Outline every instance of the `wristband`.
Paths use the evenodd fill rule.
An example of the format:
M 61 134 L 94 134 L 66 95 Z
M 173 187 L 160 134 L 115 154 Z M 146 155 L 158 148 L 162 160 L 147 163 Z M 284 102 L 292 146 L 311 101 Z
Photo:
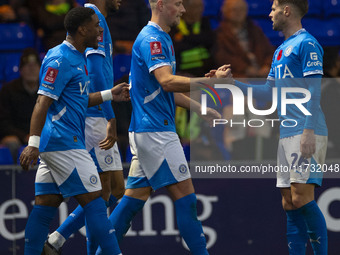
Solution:
M 40 142 L 40 136 L 33 135 L 29 137 L 28 146 L 30 146 L 34 147 L 39 148 Z
M 113 99 L 113 98 L 111 90 L 109 89 L 110 90 L 105 90 L 100 92 L 102 97 L 103 102 L 108 101 L 114 100 Z

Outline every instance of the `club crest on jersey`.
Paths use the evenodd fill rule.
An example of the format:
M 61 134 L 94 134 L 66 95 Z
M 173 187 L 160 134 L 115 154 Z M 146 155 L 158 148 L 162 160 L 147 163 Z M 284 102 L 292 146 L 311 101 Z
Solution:
M 107 155 L 105 158 L 106 165 L 107 164 L 112 164 L 113 160 L 113 157 L 111 155 Z
M 59 70 L 55 69 L 51 67 L 49 67 L 46 73 L 44 80 L 45 81 L 52 83 L 56 82 L 55 81 Z
M 97 177 L 95 175 L 91 175 L 93 176 L 90 176 L 90 183 L 92 184 L 96 184 L 98 180 L 97 181 Z
M 187 168 L 185 164 L 181 164 L 179 167 L 179 172 L 183 174 L 187 172 Z
M 282 54 L 283 50 L 281 49 L 278 54 L 277 59 L 278 61 L 282 58 Z
M 284 54 L 285 57 L 287 57 L 291 54 L 293 50 L 293 46 L 288 46 L 285 51 Z
M 162 53 L 162 47 L 161 42 L 157 41 L 156 42 L 152 42 L 150 43 L 151 55 L 163 54 Z

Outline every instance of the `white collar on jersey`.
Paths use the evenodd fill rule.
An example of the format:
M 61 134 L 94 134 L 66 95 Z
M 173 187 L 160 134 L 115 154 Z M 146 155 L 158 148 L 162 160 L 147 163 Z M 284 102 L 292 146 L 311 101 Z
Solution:
M 301 28 L 301 29 L 294 33 L 293 36 L 299 35 L 300 34 L 304 32 L 305 32 L 307 31 L 303 28 Z
M 65 40 L 64 39 L 63 44 L 65 44 L 70 48 L 73 50 L 77 50 L 72 44 Z
M 147 25 L 150 25 L 154 27 L 163 32 L 162 28 L 156 23 L 151 21 L 149 21 Z
M 100 13 L 101 13 L 97 6 L 93 4 L 87 3 L 83 6 L 85 7 L 89 7 L 87 8 L 91 7 L 95 9 Z

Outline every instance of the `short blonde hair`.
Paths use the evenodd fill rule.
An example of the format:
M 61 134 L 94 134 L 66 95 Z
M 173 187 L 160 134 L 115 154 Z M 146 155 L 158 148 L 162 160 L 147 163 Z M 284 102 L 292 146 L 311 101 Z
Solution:
M 158 1 L 159 0 L 149 0 L 150 8 L 153 9 L 155 8 Z M 168 0 L 163 0 L 164 3 L 168 2 L 166 1 Z

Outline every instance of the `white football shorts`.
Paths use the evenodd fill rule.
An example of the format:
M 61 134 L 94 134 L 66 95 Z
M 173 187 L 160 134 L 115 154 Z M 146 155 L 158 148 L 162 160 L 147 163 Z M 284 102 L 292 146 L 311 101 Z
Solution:
M 95 117 L 87 117 L 85 123 L 85 138 L 86 148 L 89 152 L 93 160 L 97 167 L 99 173 L 107 171 L 112 171 L 123 170 L 120 154 L 118 148 L 117 141 L 113 147 L 107 150 L 102 150 L 104 149 L 99 148 L 99 144 L 106 136 L 107 121 L 105 118 Z
M 131 152 L 133 156 L 131 162 L 129 174 L 126 188 L 129 189 L 145 187 L 151 186 L 155 190 L 165 186 L 183 181 L 191 177 L 182 146 L 176 133 L 172 132 L 150 132 L 138 133 L 130 132 L 129 137 Z
M 35 183 L 35 195 L 60 194 L 64 197 L 68 197 L 98 191 L 102 189 L 100 180 L 97 169 L 89 153 L 84 148 L 64 151 L 44 152 L 40 154 L 41 161 L 36 174 Z
M 316 151 L 311 158 L 306 159 L 301 157 L 300 146 L 301 135 L 297 135 L 295 136 L 280 139 L 278 147 L 278 157 L 277 162 L 278 166 L 281 171 L 277 173 L 277 187 L 282 188 L 286 188 L 291 186 L 291 183 L 315 184 L 320 187 L 322 183 L 323 173 L 320 169 L 324 164 L 326 155 L 328 137 L 326 136 L 315 135 L 316 139 Z

